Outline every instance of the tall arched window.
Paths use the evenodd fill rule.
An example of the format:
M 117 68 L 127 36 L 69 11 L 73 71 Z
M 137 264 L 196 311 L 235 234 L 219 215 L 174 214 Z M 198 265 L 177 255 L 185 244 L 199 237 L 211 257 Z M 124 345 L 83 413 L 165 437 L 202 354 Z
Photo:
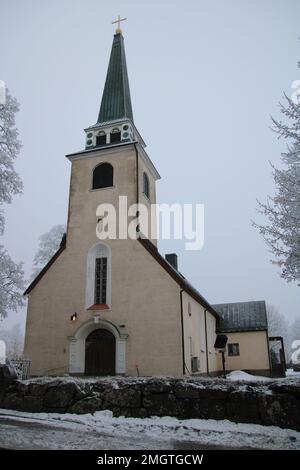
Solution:
M 97 189 L 109 187 L 113 186 L 113 168 L 111 164 L 107 163 L 102 163 L 95 167 L 93 171 L 93 174 L 92 189 Z
M 116 128 L 115 128 L 111 131 L 110 138 L 110 142 L 113 143 L 120 142 L 121 140 L 121 134 L 120 129 Z
M 111 252 L 110 247 L 102 243 L 98 243 L 89 249 L 87 260 L 86 298 L 86 308 L 88 309 L 92 307 L 95 309 L 109 308 L 111 301 Z
M 150 199 L 150 188 L 149 179 L 146 173 L 144 171 L 143 176 L 143 192 L 145 196 L 149 199 Z

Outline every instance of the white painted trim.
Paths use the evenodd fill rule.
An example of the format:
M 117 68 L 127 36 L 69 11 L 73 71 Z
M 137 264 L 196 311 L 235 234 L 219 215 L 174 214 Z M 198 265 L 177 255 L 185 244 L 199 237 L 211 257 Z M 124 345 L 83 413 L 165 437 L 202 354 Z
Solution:
M 108 189 L 116 187 L 114 185 L 103 188 L 99 188 L 93 189 L 93 174 L 96 168 L 102 165 L 106 164 L 111 166 L 113 170 L 113 182 L 114 184 L 115 171 L 114 167 L 111 163 L 107 161 L 103 161 L 103 162 L 98 163 L 92 168 L 90 176 L 90 187 L 89 191 L 94 191 L 104 189 Z
M 115 144 L 113 145 L 96 148 L 95 147 L 71 154 L 67 154 L 66 157 L 70 162 L 83 159 L 92 158 L 99 156 L 105 152 L 105 154 L 109 154 L 114 153 L 121 148 L 132 146 L 136 144 L 139 150 L 139 154 L 152 176 L 157 180 L 161 179 L 161 177 L 142 145 L 137 142 L 139 141 L 134 141 L 130 142 L 127 142 Z
M 111 304 L 111 247 L 101 242 L 99 242 L 92 246 L 88 251 L 87 255 L 86 276 L 86 289 L 85 308 L 87 309 L 93 305 L 94 305 L 95 293 L 95 261 L 97 257 L 107 257 L 107 282 L 106 303 L 110 308 Z
M 161 177 L 150 158 L 143 147 L 138 143 L 137 142 L 137 146 L 139 150 L 139 154 L 145 165 L 148 169 L 150 173 L 154 178 L 156 180 L 162 179 L 161 178 Z
M 69 372 L 75 374 L 85 374 L 85 345 L 86 339 L 89 334 L 97 329 L 105 329 L 113 334 L 116 340 L 115 363 L 115 367 L 116 375 L 125 374 L 126 372 L 126 341 L 129 335 L 125 334 L 121 334 L 117 326 L 107 320 L 99 319 L 96 324 L 93 317 L 80 326 L 73 336 L 69 337 L 70 346 L 69 365 Z
M 105 187 L 105 188 L 89 189 L 89 192 L 101 191 L 104 190 L 115 189 L 116 186 L 114 184 L 113 186 Z

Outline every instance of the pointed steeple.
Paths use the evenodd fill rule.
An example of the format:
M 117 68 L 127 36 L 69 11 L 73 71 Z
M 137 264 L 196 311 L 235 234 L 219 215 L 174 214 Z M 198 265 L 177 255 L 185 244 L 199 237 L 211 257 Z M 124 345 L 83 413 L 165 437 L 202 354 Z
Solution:
M 129 85 L 124 44 L 124 40 L 120 27 L 118 27 L 114 36 L 105 84 L 99 113 L 97 123 L 85 129 L 86 135 L 86 141 L 85 146 L 86 150 L 106 148 L 109 146 L 128 144 L 133 142 L 138 143 L 144 148 L 146 145 L 134 124 Z M 118 18 L 117 22 L 118 24 L 125 19 Z
M 126 118 L 133 121 L 133 117 L 130 93 L 128 77 L 124 44 L 124 39 L 121 32 L 117 32 L 114 36 L 108 69 L 98 119 L 97 123 L 99 124 Z

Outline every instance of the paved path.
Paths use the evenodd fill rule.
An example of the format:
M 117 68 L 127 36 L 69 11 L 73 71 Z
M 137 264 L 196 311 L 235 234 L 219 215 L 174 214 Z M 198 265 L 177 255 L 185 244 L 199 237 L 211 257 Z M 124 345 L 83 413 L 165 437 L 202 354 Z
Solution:
M 169 441 L 152 438 L 148 436 L 135 436 L 132 438 L 116 436 L 109 434 L 101 433 L 92 428 L 90 430 L 82 429 L 69 429 L 63 423 L 59 424 L 51 424 L 34 419 L 25 421 L 14 416 L 0 415 L 0 449 L 9 449 L 42 450 L 65 449 L 74 450 L 78 449 L 87 450 L 161 450 L 212 450 L 225 449 L 221 446 L 211 445 L 203 445 L 192 442 L 181 442 L 178 440 L 170 439 Z

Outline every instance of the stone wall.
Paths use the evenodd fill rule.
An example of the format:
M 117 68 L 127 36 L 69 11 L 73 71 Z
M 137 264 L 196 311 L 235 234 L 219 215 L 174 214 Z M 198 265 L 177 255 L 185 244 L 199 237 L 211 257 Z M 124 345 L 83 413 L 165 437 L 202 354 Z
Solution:
M 300 431 L 300 381 L 296 379 L 285 379 L 267 382 L 260 382 L 248 384 L 244 382 L 233 382 L 221 379 L 195 378 L 145 378 L 81 379 L 68 377 L 54 378 L 48 377 L 14 382 L 4 390 L 0 391 L 0 408 L 32 412 L 47 412 L 84 414 L 106 409 L 112 410 L 115 416 L 139 417 L 160 416 L 173 416 L 181 419 L 198 418 L 222 420 L 227 419 L 236 422 L 248 422 L 294 429 Z

